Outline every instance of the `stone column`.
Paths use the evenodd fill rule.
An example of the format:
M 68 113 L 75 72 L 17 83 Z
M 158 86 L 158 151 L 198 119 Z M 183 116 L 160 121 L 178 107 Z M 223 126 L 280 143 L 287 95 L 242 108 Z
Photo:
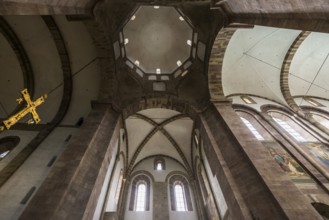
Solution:
M 119 135 L 119 131 L 122 124 L 118 114 L 109 105 L 96 104 L 80 129 L 71 139 L 67 147 L 60 157 L 35 195 L 22 214 L 19 219 L 33 220 L 56 219 L 67 219 L 71 220 L 78 219 L 92 219 L 98 200 L 108 167 Z
M 320 215 L 315 211 L 311 205 L 284 173 L 280 170 L 279 166 L 268 154 L 264 146 L 255 138 L 232 108 L 230 102 L 224 101 L 216 102 L 201 114 L 201 131 L 204 142 L 204 149 L 214 176 L 216 176 L 221 187 L 232 219 L 322 219 Z

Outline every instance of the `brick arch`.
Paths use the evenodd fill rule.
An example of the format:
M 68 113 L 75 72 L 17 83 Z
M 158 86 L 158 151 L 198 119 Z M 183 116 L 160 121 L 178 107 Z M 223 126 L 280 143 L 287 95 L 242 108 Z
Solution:
M 224 58 L 225 53 L 230 40 L 237 29 L 235 28 L 224 28 L 219 31 L 219 32 L 213 44 L 209 60 L 208 75 L 208 83 L 210 96 L 211 100 L 221 100 L 225 99 L 224 94 L 222 82 L 222 70 Z
M 122 111 L 123 119 L 125 119 L 134 114 L 145 109 L 160 108 L 177 111 L 189 117 L 193 120 L 197 117 L 197 113 L 198 114 L 196 110 L 191 104 L 176 97 L 167 95 L 155 95 L 151 96 L 148 96 L 134 101 L 124 107 Z
M 281 91 L 288 105 L 293 111 L 302 116 L 304 115 L 302 109 L 299 108 L 299 107 L 294 100 L 293 96 L 291 94 L 289 86 L 289 72 L 292 60 L 297 51 L 299 47 L 309 35 L 311 32 L 306 31 L 302 31 L 297 37 L 290 47 L 286 54 L 281 68 L 280 79 L 280 85 Z

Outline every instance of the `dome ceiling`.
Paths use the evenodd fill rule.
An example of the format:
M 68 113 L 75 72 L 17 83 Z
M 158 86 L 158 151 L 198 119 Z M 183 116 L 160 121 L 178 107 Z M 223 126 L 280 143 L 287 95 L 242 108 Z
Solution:
M 145 73 L 154 74 L 170 74 L 183 65 L 186 60 L 190 57 L 192 43 L 193 31 L 182 15 L 173 7 L 154 6 L 142 6 L 137 9 L 123 29 L 123 35 L 126 53 L 128 59 Z

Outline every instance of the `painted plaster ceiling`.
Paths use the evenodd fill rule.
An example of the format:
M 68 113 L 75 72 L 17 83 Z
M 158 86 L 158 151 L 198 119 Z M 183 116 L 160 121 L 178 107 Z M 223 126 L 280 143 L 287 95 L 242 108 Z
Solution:
M 298 49 L 292 61 L 289 77 L 289 86 L 291 90 L 291 96 L 312 96 L 324 98 L 329 98 L 329 35 L 321 33 L 311 33 L 303 42 Z M 300 105 L 304 105 L 305 101 L 301 100 L 296 104 Z
M 41 16 L 5 16 L 4 20 L 16 36 L 26 53 L 29 62 L 31 66 L 31 76 L 27 76 L 14 49 L 10 44 L 10 40 L 5 37 L 5 31 L 0 32 L 0 65 L 1 69 L 0 80 L 0 118 L 5 119 L 15 112 L 18 105 L 16 99 L 21 96 L 20 91 L 25 88 L 28 80 L 33 80 L 31 91 L 33 91 L 32 101 L 44 94 L 48 94 L 46 101 L 36 109 L 41 119 L 41 124 L 49 123 L 56 115 L 60 107 L 63 95 L 63 73 L 61 60 L 54 40 L 49 28 Z M 98 67 L 96 60 L 97 56 L 93 42 L 83 23 L 79 22 L 68 22 L 65 16 L 55 16 L 54 19 L 62 35 L 69 54 L 69 60 L 71 67 L 71 72 L 73 79 L 73 87 L 71 100 L 68 111 L 61 123 L 64 125 L 75 125 L 80 118 L 87 116 L 91 108 L 90 101 L 98 98 L 100 79 Z M 26 121 L 30 118 L 26 116 L 22 122 Z
M 164 155 L 174 159 L 174 160 L 178 161 L 186 168 L 191 166 L 191 136 L 193 125 L 193 121 L 189 118 L 176 111 L 164 109 L 147 109 L 139 112 L 127 118 L 125 122 L 127 131 L 128 141 L 128 163 L 131 165 L 135 165 L 147 157 L 158 155 Z
M 233 99 L 233 103 L 238 104 L 245 104 L 240 97 L 241 94 L 249 94 L 257 103 L 247 105 L 259 111 L 261 105 L 272 103 L 272 104 L 288 106 L 281 91 L 280 82 L 280 77 L 282 65 L 286 55 L 290 47 L 301 32 L 297 30 L 283 29 L 259 26 L 249 29 L 238 29 L 231 38 L 225 53 L 222 72 L 224 95 Z M 301 96 L 309 96 L 320 99 L 316 100 L 325 106 L 321 109 L 328 109 L 328 100 L 320 100 L 329 98 L 329 63 L 328 59 L 329 53 L 329 34 L 319 33 L 311 33 L 302 43 L 298 48 L 294 56 L 290 66 L 288 82 L 291 95 L 296 96 L 295 100 L 298 106 L 313 106 L 304 100 Z
M 142 6 L 137 9 L 123 29 L 126 53 L 128 58 L 133 63 L 140 67 L 144 72 L 149 73 L 167 74 L 172 73 L 190 57 L 191 51 L 191 46 L 186 41 L 192 41 L 193 30 L 178 11 L 174 7 L 156 6 Z M 156 72 L 158 68 L 160 72 Z

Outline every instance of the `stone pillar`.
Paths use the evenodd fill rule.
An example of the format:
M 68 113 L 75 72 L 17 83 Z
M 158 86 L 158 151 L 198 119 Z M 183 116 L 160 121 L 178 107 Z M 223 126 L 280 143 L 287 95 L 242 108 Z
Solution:
M 169 220 L 169 215 L 168 196 L 168 192 L 167 183 L 165 182 L 153 182 L 153 219 L 160 220 Z
M 201 131 L 204 142 L 204 149 L 214 176 L 216 176 L 221 187 L 232 219 L 322 219 L 320 215 L 315 211 L 311 205 L 284 173 L 280 170 L 279 166 L 268 154 L 264 146 L 255 138 L 232 108 L 230 102 L 224 101 L 220 102 L 216 102 L 201 114 Z
M 106 105 L 97 104 L 93 109 L 78 132 L 71 139 L 67 147 L 60 157 L 35 195 L 22 214 L 19 219 L 26 220 L 35 219 L 33 220 L 56 219 L 67 219 L 71 220 L 78 219 L 92 219 L 106 174 L 111 158 L 114 149 L 119 135 L 120 126 L 123 126 L 118 113 L 113 110 L 110 106 Z

